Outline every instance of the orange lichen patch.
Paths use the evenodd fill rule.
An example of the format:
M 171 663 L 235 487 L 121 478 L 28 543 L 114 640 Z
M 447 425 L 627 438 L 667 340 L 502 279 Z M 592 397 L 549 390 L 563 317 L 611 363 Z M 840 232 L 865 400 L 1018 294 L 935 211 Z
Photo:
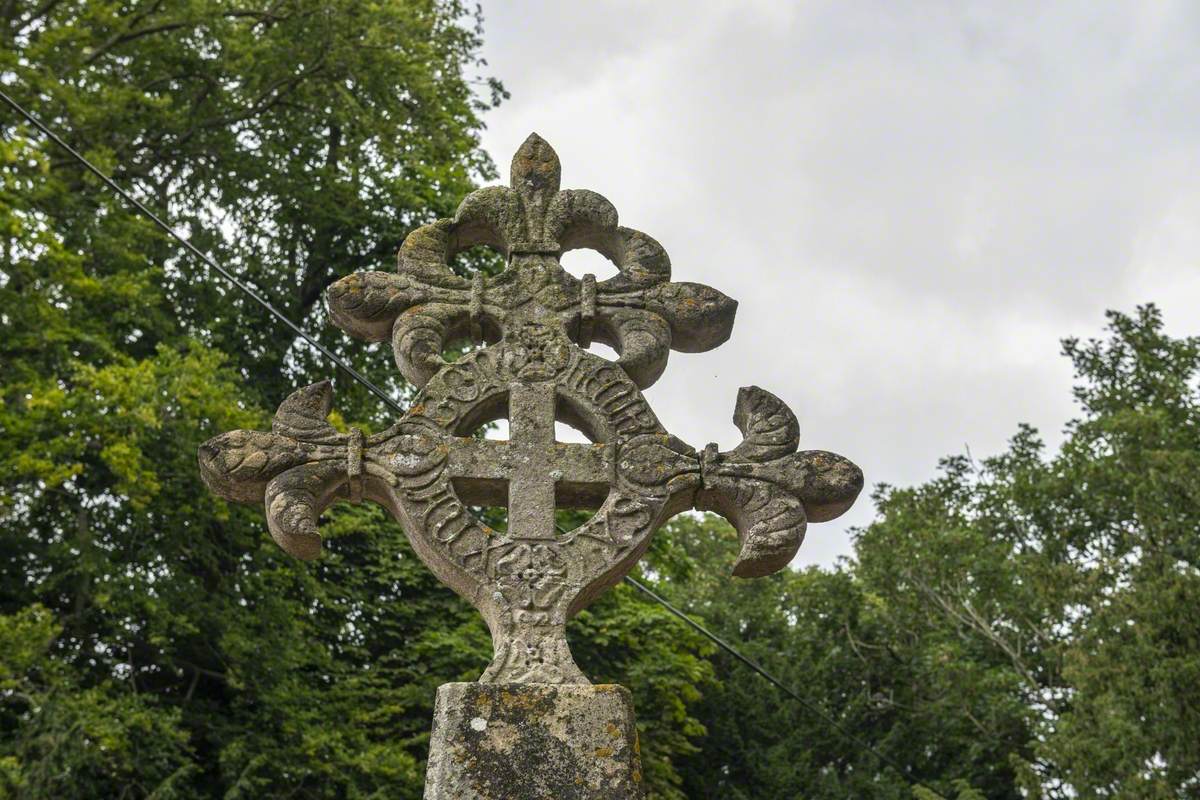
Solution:
M 515 693 L 505 690 L 500 693 L 499 698 L 500 705 L 508 710 L 529 710 L 535 708 L 544 698 L 530 693 Z

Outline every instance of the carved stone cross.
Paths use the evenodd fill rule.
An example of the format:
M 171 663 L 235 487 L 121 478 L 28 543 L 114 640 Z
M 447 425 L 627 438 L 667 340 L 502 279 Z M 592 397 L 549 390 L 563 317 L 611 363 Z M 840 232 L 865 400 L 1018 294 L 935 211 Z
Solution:
M 511 187 L 488 187 L 469 194 L 453 217 L 413 230 L 400 250 L 398 271 L 353 274 L 329 287 L 328 302 L 334 322 L 350 334 L 372 341 L 391 340 L 399 370 L 421 390 L 410 410 L 390 428 L 377 434 L 341 433 L 326 421 L 332 399 L 328 381 L 303 388 L 282 402 L 269 433 L 233 430 L 200 447 L 201 472 L 212 491 L 231 501 L 265 503 L 269 530 L 284 550 L 306 560 L 319 554 L 318 516 L 333 502 L 369 499 L 384 505 L 401 523 L 418 555 L 439 578 L 478 608 L 492 631 L 495 653 L 482 683 L 588 684 L 568 649 L 563 627 L 571 617 L 624 576 L 644 553 L 655 530 L 673 515 L 691 508 L 716 511 L 737 527 L 742 546 L 733 574 L 752 578 L 784 568 L 796 553 L 808 522 L 833 519 L 850 507 L 864 483 L 860 470 L 841 456 L 821 451 L 799 451 L 797 418 L 776 396 L 754 386 L 740 390 L 733 419 L 745 438 L 734 450 L 694 449 L 666 432 L 640 393 L 663 373 L 670 350 L 704 352 L 728 339 L 737 303 L 706 285 L 670 282 L 670 263 L 661 245 L 641 232 L 619 226 L 614 206 L 591 190 L 559 190 L 559 158 L 545 141 L 532 134 L 513 157 Z M 487 245 L 506 257 L 507 268 L 495 278 L 457 276 L 448 266 L 457 254 L 474 245 Z M 620 274 L 605 281 L 570 276 L 558 262 L 563 251 L 595 248 L 615 264 Z M 507 532 L 494 531 L 469 512 L 472 506 L 503 506 L 510 510 Z M 556 508 L 597 509 L 588 521 L 566 534 L 555 529 Z M 508 442 L 471 438 L 481 424 L 503 418 L 509 421 Z M 554 421 L 565 421 L 587 434 L 591 445 L 554 441 Z M 441 358 L 447 344 L 466 337 L 483 346 L 451 364 Z M 584 349 L 593 341 L 607 343 L 620 355 L 614 363 Z

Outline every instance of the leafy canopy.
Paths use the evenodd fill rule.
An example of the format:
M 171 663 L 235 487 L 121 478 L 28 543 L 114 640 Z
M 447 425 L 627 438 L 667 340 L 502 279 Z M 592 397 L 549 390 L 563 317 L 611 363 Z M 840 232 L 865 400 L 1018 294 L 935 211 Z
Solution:
M 0 527 L 0 798 L 420 797 L 434 690 L 442 681 L 475 678 L 490 658 L 490 641 L 477 613 L 428 575 L 396 525 L 373 507 L 338 507 L 326 519 L 327 555 L 311 566 L 284 557 L 265 535 L 261 512 L 217 503 L 200 483 L 194 455 L 200 442 L 225 429 L 264 427 L 271 409 L 295 387 L 328 377 L 329 368 L 105 190 L 62 154 L 7 115 L 0 122 L 0 230 L 4 231 L 0 283 L 0 395 Z M 412 227 L 452 212 L 460 198 L 496 171 L 477 143 L 482 113 L 506 96 L 499 82 L 479 76 L 480 16 L 459 2 L 333 0 L 329 2 L 15 2 L 0 7 L 0 81 L 36 114 L 306 328 L 390 390 L 404 394 L 386 350 L 351 343 L 326 324 L 319 298 L 326 284 L 354 270 L 383 267 Z M 685 708 L 711 673 L 696 637 L 662 638 L 666 613 L 620 591 L 578 620 L 583 664 L 601 680 L 636 676 L 648 784 L 661 797 L 680 798 L 672 756 L 689 751 L 699 726 Z M 350 381 L 337 381 L 340 414 L 369 429 L 386 421 L 380 404 Z M 494 267 L 474 256 L 462 268 Z
M 329 376 L 329 369 L 70 162 L 7 115 L 0 122 L 0 397 L 0 798 L 420 798 L 433 692 L 441 681 L 474 678 L 488 661 L 490 642 L 476 613 L 438 584 L 417 561 L 401 531 L 375 507 L 335 507 L 325 521 L 327 555 L 310 566 L 284 557 L 264 534 L 260 512 L 219 504 L 200 485 L 194 458 L 198 443 L 224 429 L 258 427 L 290 389 Z M 1179 798 L 1195 796 L 1200 765 L 1200 536 L 1200 340 L 1169 338 L 1153 306 L 1112 316 L 1105 339 L 1065 344 L 1076 370 L 1080 411 L 1059 451 L 1049 454 L 1033 429 L 1019 429 L 1006 452 L 980 463 L 952 456 L 936 479 L 918 487 L 877 489 L 878 520 L 857 534 L 854 558 L 832 570 L 806 569 L 748 583 L 726 577 L 737 546 L 733 531 L 714 517 L 680 517 L 657 537 L 641 577 L 772 671 L 854 735 L 948 797 Z M 385 350 L 353 344 L 326 325 L 319 297 L 327 283 L 353 270 L 383 266 L 412 227 L 450 212 L 464 194 L 496 171 L 477 143 L 483 113 L 506 95 L 495 79 L 479 76 L 480 14 L 458 2 L 330 0 L 9 2 L 0 6 L 0 79 L 9 91 L 324 342 L 399 395 Z M 635 692 L 647 782 L 652 798 L 928 797 L 906 779 L 624 585 L 581 614 L 570 629 L 575 655 L 594 679 L 627 683 Z M 349 381 L 337 382 L 340 415 L 370 429 L 387 421 L 380 404 Z M 474 256 L 460 268 L 495 268 Z

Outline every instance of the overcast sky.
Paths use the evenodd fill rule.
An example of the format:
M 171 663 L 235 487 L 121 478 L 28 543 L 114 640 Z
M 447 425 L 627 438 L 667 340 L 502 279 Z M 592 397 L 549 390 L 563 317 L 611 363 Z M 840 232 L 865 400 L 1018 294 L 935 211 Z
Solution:
M 727 449 L 741 440 L 730 420 L 738 386 L 757 384 L 783 398 L 801 419 L 802 447 L 835 450 L 862 466 L 869 484 L 909 485 L 933 477 L 939 457 L 969 451 L 977 458 L 1000 452 L 1020 421 L 1032 423 L 1055 445 L 1072 413 L 1071 376 L 1058 339 L 1101 334 L 1104 310 L 1156 301 L 1175 335 L 1200 332 L 1200 2 L 1176 2 L 754 2 L 546 2 L 485 3 L 485 56 L 513 98 L 488 116 L 484 144 L 505 173 L 515 147 L 534 129 L 554 145 L 563 163 L 563 187 L 595 189 L 616 204 L 622 223 L 657 237 L 671 255 L 674 279 L 708 283 L 741 302 L 732 339 L 710 354 L 673 354 L 665 377 L 646 394 L 667 428 L 696 447 L 714 440 Z M 796 563 L 828 563 L 850 551 L 848 526 L 869 523 L 874 509 L 865 492 L 857 507 L 838 521 L 812 526 Z M 606 276 L 602 264 L 566 256 L 568 269 Z

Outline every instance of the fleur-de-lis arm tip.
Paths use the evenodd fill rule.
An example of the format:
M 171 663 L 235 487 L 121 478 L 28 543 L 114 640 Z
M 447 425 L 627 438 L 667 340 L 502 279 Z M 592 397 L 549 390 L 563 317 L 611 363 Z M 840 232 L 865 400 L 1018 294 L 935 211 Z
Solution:
M 778 397 L 756 386 L 740 389 L 733 419 L 745 439 L 730 452 L 718 453 L 713 444 L 701 454 L 702 488 L 697 494 L 696 507 L 717 512 L 728 519 L 738 531 L 742 547 L 732 572 L 739 577 L 756 577 L 770 574 L 788 565 L 798 550 L 809 523 L 833 520 L 851 507 L 864 486 L 863 472 L 845 457 L 822 450 L 797 451 L 800 429 L 794 414 Z
M 198 458 L 202 479 L 214 494 L 228 501 L 246 504 L 264 503 L 271 535 L 287 553 L 305 560 L 317 557 L 322 546 L 316 523 L 320 513 L 335 500 L 345 495 L 348 482 L 349 436 L 339 433 L 326 419 L 332 404 L 332 386 L 329 381 L 322 381 L 294 391 L 280 406 L 273 419 L 271 432 L 236 430 L 213 437 L 199 447 Z

